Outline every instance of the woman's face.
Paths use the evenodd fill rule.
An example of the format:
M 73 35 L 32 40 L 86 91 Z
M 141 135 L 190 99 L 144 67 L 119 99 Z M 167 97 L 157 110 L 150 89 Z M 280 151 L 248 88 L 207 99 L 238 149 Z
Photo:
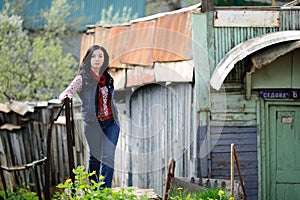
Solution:
M 95 49 L 97 50 L 93 51 L 91 59 L 91 69 L 92 69 L 94 73 L 98 74 L 102 65 L 103 65 L 104 61 L 104 54 L 102 50 L 100 49 Z

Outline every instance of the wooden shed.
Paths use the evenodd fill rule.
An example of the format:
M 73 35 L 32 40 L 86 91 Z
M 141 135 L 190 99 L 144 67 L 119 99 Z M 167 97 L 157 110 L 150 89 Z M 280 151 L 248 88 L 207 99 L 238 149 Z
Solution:
M 175 158 L 177 164 L 175 176 L 221 178 L 226 179 L 230 177 L 230 144 L 235 143 L 246 188 L 247 199 L 282 199 L 299 197 L 299 160 L 296 155 L 299 148 L 299 91 L 298 41 L 300 37 L 300 11 L 297 3 L 279 7 L 213 7 L 209 0 L 201 3 L 181 10 L 156 15 L 134 20 L 127 24 L 111 26 L 90 26 L 88 31 L 83 35 L 81 49 L 82 55 L 91 44 L 100 44 L 107 48 L 111 58 L 111 72 L 115 78 L 121 121 L 121 134 L 116 155 L 116 163 L 115 184 L 121 186 L 135 186 L 145 188 L 154 188 L 158 193 L 162 194 L 166 174 L 167 162 L 171 157 Z

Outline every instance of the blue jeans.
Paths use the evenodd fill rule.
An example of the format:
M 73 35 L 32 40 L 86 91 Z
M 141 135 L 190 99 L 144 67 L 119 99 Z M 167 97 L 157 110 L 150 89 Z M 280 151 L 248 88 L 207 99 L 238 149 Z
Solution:
M 94 171 L 97 173 L 94 175 L 89 177 L 90 181 L 93 180 L 96 182 L 100 182 L 98 181 L 104 182 L 104 185 L 101 185 L 101 187 L 107 187 L 111 188 L 112 186 L 112 182 L 114 170 L 114 156 L 119 136 L 120 128 L 118 124 L 112 119 L 110 120 L 102 121 L 104 122 L 99 121 L 99 123 L 106 137 L 105 140 L 108 140 L 103 142 L 103 154 L 105 155 L 105 159 L 101 162 L 98 160 L 92 155 L 90 155 L 89 160 L 89 168 L 88 170 L 90 174 Z M 99 174 L 105 177 L 101 180 L 99 180 Z

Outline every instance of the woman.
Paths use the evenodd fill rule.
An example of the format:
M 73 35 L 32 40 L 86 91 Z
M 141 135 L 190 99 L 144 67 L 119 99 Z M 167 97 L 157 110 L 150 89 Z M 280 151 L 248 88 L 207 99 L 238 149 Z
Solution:
M 120 131 L 117 108 L 113 98 L 114 90 L 113 79 L 108 72 L 109 58 L 107 51 L 102 47 L 98 45 L 91 46 L 84 57 L 78 74 L 67 88 L 61 93 L 59 98 L 62 100 L 67 97 L 70 98 L 77 92 L 82 102 L 82 114 L 84 125 L 84 131 L 90 150 L 89 164 L 88 168 L 89 172 L 95 172 L 97 173 L 89 178 L 92 185 L 91 179 L 99 183 L 99 174 L 105 178 L 102 180 L 105 184 L 100 187 L 112 187 L 112 181 L 114 169 L 114 155 Z

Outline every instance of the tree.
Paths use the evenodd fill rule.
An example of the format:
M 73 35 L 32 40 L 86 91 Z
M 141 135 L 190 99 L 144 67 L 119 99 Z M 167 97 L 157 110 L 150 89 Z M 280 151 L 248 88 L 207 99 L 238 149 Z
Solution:
M 23 21 L 21 17 L 11 12 L 10 4 L 6 3 L 0 14 L 0 58 L 1 62 L 0 67 L 1 72 L 0 81 L 0 101 L 5 101 L 7 98 L 21 100 L 46 100 L 57 97 L 60 91 L 62 91 L 75 75 L 75 71 L 73 67 L 78 65 L 77 61 L 72 55 L 64 53 L 62 45 L 62 41 L 66 28 L 66 24 L 62 23 L 57 24 L 56 21 L 65 21 L 70 13 L 68 9 L 73 9 L 73 8 L 61 6 L 68 0 L 53 0 L 52 5 L 49 11 L 44 11 L 46 19 L 46 25 L 43 34 L 39 34 L 32 37 L 22 27 Z M 55 14 L 52 13 L 60 11 Z
M 117 24 L 129 22 L 132 19 L 137 18 L 138 14 L 139 13 L 135 13 L 132 17 L 132 9 L 125 6 L 120 14 L 120 11 L 117 11 L 113 16 L 113 9 L 114 11 L 113 5 L 111 5 L 108 10 L 104 9 L 102 9 L 101 14 L 101 20 L 95 24 L 101 25 L 104 24 Z
M 192 5 L 196 4 L 200 2 L 199 0 L 146 0 L 147 7 L 145 8 L 147 9 L 146 12 L 147 15 L 150 15 L 161 12 L 166 12 L 175 10 Z

